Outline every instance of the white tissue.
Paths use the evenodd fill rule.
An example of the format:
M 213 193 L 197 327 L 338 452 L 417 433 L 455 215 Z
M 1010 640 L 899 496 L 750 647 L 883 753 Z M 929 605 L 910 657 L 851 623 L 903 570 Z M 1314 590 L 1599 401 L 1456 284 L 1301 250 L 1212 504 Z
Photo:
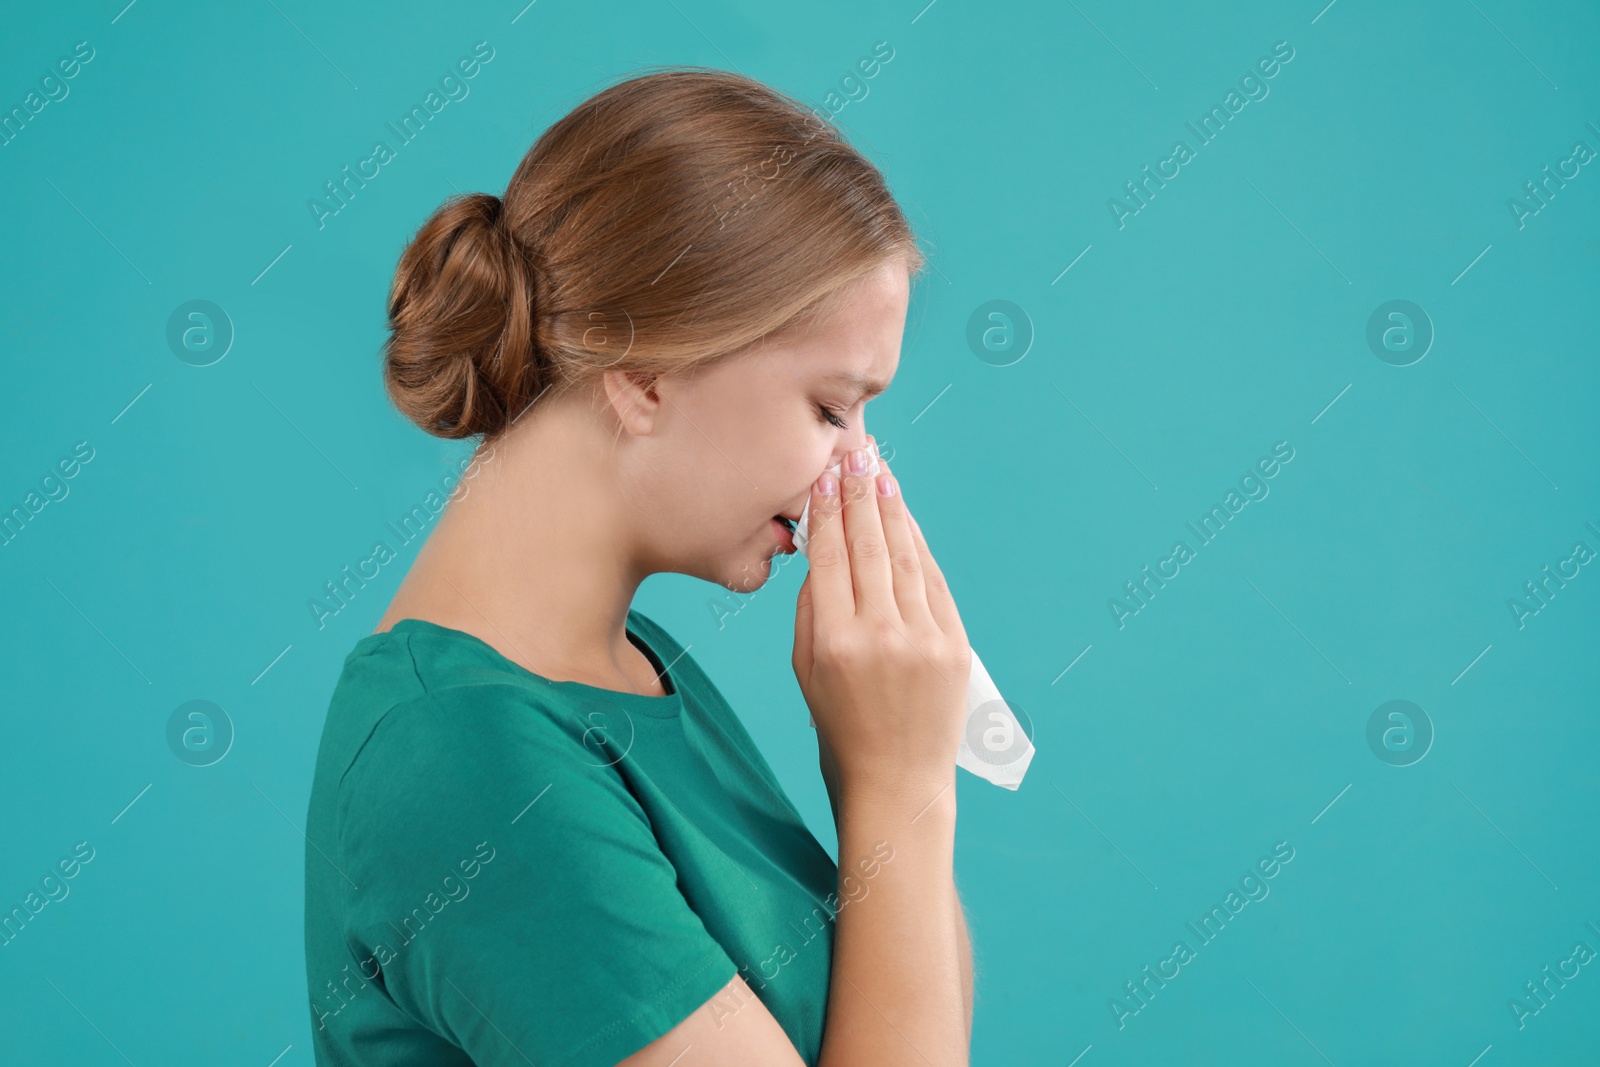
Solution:
M 995 784 L 1011 790 L 1017 790 L 1034 755 L 1034 745 L 1000 694 L 974 649 L 967 689 L 967 728 L 956 753 L 957 765 Z M 796 550 L 807 557 L 809 496 L 792 535 Z M 876 444 L 870 447 L 872 457 L 871 476 L 879 472 Z M 826 468 L 840 476 L 841 463 Z M 809 724 L 815 728 L 814 716 Z

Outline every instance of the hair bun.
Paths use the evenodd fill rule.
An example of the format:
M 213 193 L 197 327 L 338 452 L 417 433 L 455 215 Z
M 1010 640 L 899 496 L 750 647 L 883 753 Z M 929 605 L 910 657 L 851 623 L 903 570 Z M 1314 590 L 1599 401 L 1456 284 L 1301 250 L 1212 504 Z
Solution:
M 497 195 L 475 193 L 448 199 L 419 230 L 401 255 L 388 300 L 389 337 L 384 346 L 384 381 L 392 401 L 401 412 L 428 433 L 445 438 L 496 435 L 508 427 L 520 398 L 532 396 L 540 385 L 536 351 L 533 273 L 526 252 L 502 226 L 503 202 Z

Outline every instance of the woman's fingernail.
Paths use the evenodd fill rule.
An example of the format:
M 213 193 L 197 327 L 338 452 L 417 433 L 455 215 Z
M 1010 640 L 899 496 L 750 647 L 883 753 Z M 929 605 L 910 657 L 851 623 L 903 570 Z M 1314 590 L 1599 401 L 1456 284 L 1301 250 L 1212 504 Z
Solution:
M 891 497 L 896 494 L 897 488 L 894 478 L 888 474 L 882 474 L 878 476 L 876 484 L 879 495 L 886 497 Z
M 837 477 L 831 472 L 825 471 L 819 477 L 817 481 L 817 491 L 824 496 L 834 495 L 838 489 Z
M 868 472 L 870 464 L 866 450 L 861 448 L 856 448 L 851 450 L 847 458 L 847 463 L 850 473 L 859 476 L 863 476 Z

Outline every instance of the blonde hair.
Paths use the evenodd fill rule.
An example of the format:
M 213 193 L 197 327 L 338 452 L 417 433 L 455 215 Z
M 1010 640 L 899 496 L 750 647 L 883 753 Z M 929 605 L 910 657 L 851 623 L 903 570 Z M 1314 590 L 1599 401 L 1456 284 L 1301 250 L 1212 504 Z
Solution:
M 616 366 L 647 379 L 694 370 L 799 328 L 825 311 L 845 286 L 892 260 L 903 260 L 913 280 L 926 266 L 914 235 L 876 167 L 845 141 L 837 129 L 803 104 L 743 75 L 701 67 L 672 67 L 627 79 L 590 97 L 550 127 L 528 151 L 501 198 L 483 192 L 448 198 L 415 234 L 399 260 L 388 303 L 389 336 L 384 346 L 384 381 L 395 407 L 427 432 L 444 438 L 497 437 L 546 389 L 555 397 Z

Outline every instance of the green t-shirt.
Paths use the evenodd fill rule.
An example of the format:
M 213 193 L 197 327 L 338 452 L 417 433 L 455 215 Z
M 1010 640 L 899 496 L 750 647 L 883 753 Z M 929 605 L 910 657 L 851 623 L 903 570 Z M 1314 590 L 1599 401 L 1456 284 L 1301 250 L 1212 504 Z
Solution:
M 318 1065 L 610 1067 L 674 1027 L 740 973 L 811 1065 L 820 1055 L 839 896 L 836 864 L 808 829 L 730 706 L 687 652 L 647 616 L 630 609 L 627 636 L 653 662 L 669 695 L 644 696 L 535 676 L 471 634 L 413 618 L 360 640 L 345 659 L 321 735 L 307 817 L 305 935 L 315 1060 Z M 725 1014 L 742 1007 L 728 996 Z

